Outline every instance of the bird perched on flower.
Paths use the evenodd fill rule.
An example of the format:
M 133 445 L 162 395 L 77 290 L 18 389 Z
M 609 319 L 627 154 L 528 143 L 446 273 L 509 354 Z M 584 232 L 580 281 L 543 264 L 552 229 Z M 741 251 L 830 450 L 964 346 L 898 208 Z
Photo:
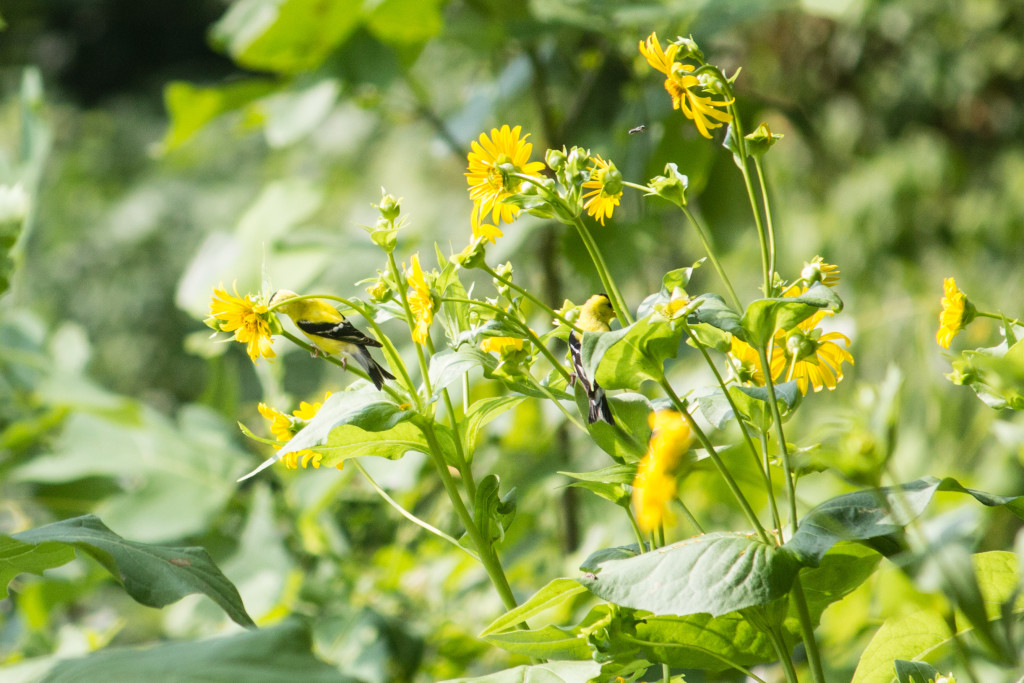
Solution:
M 576 378 L 581 384 L 587 394 L 589 403 L 588 422 L 592 424 L 600 420 L 610 424 L 615 424 L 605 392 L 593 378 L 588 378 L 583 366 L 581 349 L 582 337 L 574 331 L 569 336 L 568 343 Z M 610 330 L 610 322 L 616 315 L 607 294 L 600 293 L 592 296 L 580 307 L 580 314 L 574 326 L 584 332 L 606 332 Z
M 279 290 L 271 298 L 269 308 L 287 314 L 315 347 L 326 355 L 339 355 L 344 366 L 351 357 L 367 374 L 377 389 L 382 389 L 385 379 L 396 379 L 372 358 L 367 347 L 382 347 L 381 343 L 359 331 L 336 309 L 326 300 L 318 298 L 298 299 L 299 294 L 286 290 Z

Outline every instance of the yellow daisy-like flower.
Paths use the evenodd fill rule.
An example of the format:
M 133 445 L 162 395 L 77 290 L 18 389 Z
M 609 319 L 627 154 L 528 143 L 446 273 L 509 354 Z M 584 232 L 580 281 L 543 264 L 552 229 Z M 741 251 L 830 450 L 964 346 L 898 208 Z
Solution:
M 584 207 L 589 215 L 595 218 L 603 225 L 606 218 L 610 218 L 616 206 L 618 206 L 623 192 L 623 186 L 621 174 L 612 162 L 604 160 L 599 154 L 594 157 L 594 165 L 590 169 L 591 173 L 590 180 L 583 183 L 582 188 L 593 190 L 583 195 Z
M 523 349 L 525 340 L 520 338 L 510 337 L 488 337 L 480 342 L 480 349 L 485 352 L 493 352 L 500 353 L 509 348 L 519 351 Z
M 693 120 L 699 131 L 705 138 L 712 138 L 710 130 L 732 121 L 732 116 L 729 112 L 715 110 L 715 107 L 729 107 L 734 100 L 714 100 L 709 97 L 697 93 L 695 89 L 703 87 L 698 78 L 692 74 L 696 67 L 675 61 L 679 46 L 671 43 L 666 51 L 662 50 L 656 33 L 652 33 L 646 40 L 639 43 L 639 49 L 651 66 L 667 76 L 664 86 L 672 99 L 673 108 L 681 110 L 686 117 Z
M 843 378 L 842 361 L 854 365 L 854 359 L 848 350 L 836 342 L 842 340 L 847 348 L 851 339 L 838 332 L 823 333 L 817 326 L 826 315 L 830 315 L 828 311 L 820 310 L 801 323 L 786 336 L 786 354 L 790 365 L 787 379 L 796 379 L 802 393 L 806 394 L 809 387 L 818 392 L 825 388 L 833 390 Z
M 632 501 L 640 528 L 647 532 L 659 527 L 668 515 L 667 505 L 677 494 L 676 472 L 683 456 L 692 442 L 693 437 L 688 424 L 680 413 L 670 410 L 653 412 L 649 417 L 652 434 L 646 455 L 641 459 L 633 485 Z
M 496 243 L 496 238 L 503 236 L 503 232 L 496 226 L 488 224 L 474 222 L 472 226 L 472 231 L 474 239 L 482 239 L 494 244 Z
M 804 267 L 801 272 L 801 279 L 805 281 L 808 285 L 818 282 L 830 287 L 836 286 L 840 281 L 840 272 L 838 266 L 824 262 L 821 256 L 817 256 L 808 263 L 805 263 Z
M 261 415 L 271 422 L 270 431 L 277 440 L 281 442 L 289 441 L 295 434 L 293 428 L 295 424 L 292 418 L 260 402 L 258 409 Z M 323 455 L 309 449 L 303 449 L 298 451 L 287 453 L 281 458 L 281 462 L 289 469 L 297 469 L 300 465 L 304 468 L 311 466 L 319 469 Z M 314 418 L 326 400 L 331 396 L 331 392 L 326 392 L 322 401 L 313 403 L 303 401 L 297 410 L 293 411 L 292 416 L 306 423 Z M 342 469 L 343 463 L 338 465 L 337 469 Z M 275 446 L 278 450 L 281 446 Z
M 756 386 L 764 386 L 765 381 L 757 351 L 751 346 L 733 335 L 729 354 L 735 361 L 734 369 L 737 373 L 738 379 L 743 383 L 750 383 Z M 772 381 L 777 380 L 785 370 L 786 360 L 784 352 L 778 342 L 782 340 L 777 336 L 769 350 L 769 362 Z
M 262 357 L 270 359 L 276 356 L 273 350 L 270 326 L 267 318 L 268 310 L 266 305 L 252 301 L 248 293 L 244 298 L 239 296 L 235 286 L 233 295 L 229 294 L 222 286 L 213 290 L 214 294 L 210 304 L 210 314 L 218 323 L 219 329 L 226 332 L 234 332 L 234 339 L 247 345 L 247 352 L 251 360 L 255 363 Z
M 408 298 L 410 307 L 414 320 L 414 325 L 411 338 L 420 345 L 426 344 L 429 336 L 429 330 L 433 317 L 433 303 L 429 287 L 426 283 L 419 261 L 418 253 L 411 256 L 411 268 L 406 271 L 406 276 L 411 289 Z
M 496 225 L 503 221 L 510 224 L 519 212 L 519 208 L 505 201 L 520 191 L 523 180 L 512 175 L 517 174 L 537 176 L 544 167 L 543 162 L 530 162 L 532 144 L 526 142 L 527 135 L 520 138 L 521 126 L 512 128 L 504 124 L 501 129 L 493 128 L 489 134 L 481 134 L 478 141 L 473 141 L 471 145 L 472 150 L 468 156 L 468 168 L 465 174 L 469 187 L 470 198 L 474 203 L 472 222 L 475 226 L 488 217 Z
M 944 279 L 944 295 L 941 300 L 942 310 L 939 317 L 940 325 L 936 337 L 937 342 L 941 347 L 948 349 L 954 336 L 975 318 L 975 309 L 962 291 L 958 289 L 954 278 L 950 277 Z

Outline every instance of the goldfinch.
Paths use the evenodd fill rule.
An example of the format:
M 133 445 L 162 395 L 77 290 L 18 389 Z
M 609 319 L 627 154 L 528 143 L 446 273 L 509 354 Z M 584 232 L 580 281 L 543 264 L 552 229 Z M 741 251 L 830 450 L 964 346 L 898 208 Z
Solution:
M 591 424 L 601 420 L 609 424 L 615 424 L 605 392 L 594 379 L 588 378 L 583 367 L 581 352 L 581 338 L 575 331 L 570 333 L 568 343 L 576 377 L 586 392 L 589 404 L 588 421 Z M 601 293 L 591 296 L 580 308 L 580 314 L 574 325 L 583 332 L 606 332 L 610 330 L 610 322 L 616 315 L 606 294 Z
M 339 355 L 344 367 L 350 357 L 367 373 L 377 390 L 382 389 L 385 379 L 396 379 L 372 358 L 367 347 L 382 347 L 381 343 L 359 331 L 337 310 L 326 300 L 317 298 L 289 301 L 299 296 L 295 293 L 287 290 L 279 290 L 271 298 L 269 306 L 289 316 L 304 335 L 314 344 L 315 348 L 327 355 Z

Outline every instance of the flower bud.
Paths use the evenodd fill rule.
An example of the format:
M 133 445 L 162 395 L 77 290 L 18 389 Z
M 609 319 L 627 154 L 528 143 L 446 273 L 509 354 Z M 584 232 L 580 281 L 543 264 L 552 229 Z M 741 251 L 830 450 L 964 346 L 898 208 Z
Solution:
M 396 199 L 382 188 L 382 198 L 379 205 L 374 205 L 380 212 L 383 219 L 390 222 L 394 222 L 398 217 L 400 213 L 400 207 L 401 199 Z
M 685 207 L 687 203 L 685 194 L 688 186 L 688 180 L 687 176 L 680 174 L 675 163 L 668 163 L 665 167 L 665 174 L 651 179 L 648 184 L 650 190 L 649 195 L 657 195 L 681 207 Z
M 557 173 L 561 171 L 565 166 L 567 159 L 564 146 L 562 150 L 548 149 L 545 155 L 545 162 L 551 170 Z
M 759 157 L 764 155 L 774 144 L 784 136 L 780 134 L 773 134 L 766 122 L 762 122 L 753 132 L 743 137 L 748 143 L 748 151 L 751 155 Z

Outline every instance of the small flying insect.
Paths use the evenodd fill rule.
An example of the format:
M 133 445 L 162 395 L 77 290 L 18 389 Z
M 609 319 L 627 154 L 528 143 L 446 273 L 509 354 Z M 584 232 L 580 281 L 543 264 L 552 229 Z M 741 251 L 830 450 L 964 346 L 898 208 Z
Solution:
M 642 124 L 632 128 L 628 130 L 628 134 L 633 135 L 638 133 L 642 133 L 646 131 L 646 125 Z

